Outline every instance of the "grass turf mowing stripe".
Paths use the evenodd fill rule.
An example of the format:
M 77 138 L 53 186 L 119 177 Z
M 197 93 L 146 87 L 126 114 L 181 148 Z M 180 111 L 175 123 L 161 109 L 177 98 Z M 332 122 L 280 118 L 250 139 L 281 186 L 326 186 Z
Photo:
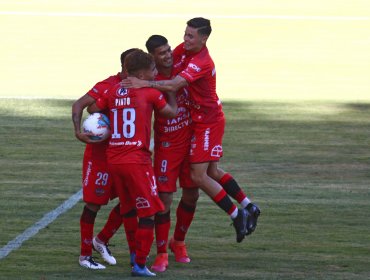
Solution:
M 15 238 L 2 248 L 0 250 L 0 259 L 4 258 L 13 251 L 17 249 L 26 241 L 38 233 L 42 229 L 51 223 L 59 216 L 67 211 L 75 205 L 82 197 L 82 189 L 76 193 L 58 207 L 52 211 L 44 215 L 44 217 L 37 222 Z

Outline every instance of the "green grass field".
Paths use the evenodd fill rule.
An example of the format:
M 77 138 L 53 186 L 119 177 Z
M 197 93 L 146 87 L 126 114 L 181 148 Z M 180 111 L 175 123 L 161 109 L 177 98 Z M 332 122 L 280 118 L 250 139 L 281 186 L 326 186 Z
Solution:
M 232 173 L 249 194 L 262 207 L 262 214 L 257 230 L 241 244 L 236 243 L 233 229 L 227 216 L 202 193 L 194 222 L 189 232 L 187 242 L 193 263 L 186 265 L 176 264 L 170 254 L 170 269 L 158 277 L 166 279 L 366 279 L 370 276 L 369 207 L 370 166 L 369 145 L 370 103 L 316 102 L 309 103 L 295 102 L 225 102 L 224 109 L 228 120 L 224 146 L 225 156 L 220 165 Z M 83 145 L 74 138 L 70 116 L 71 100 L 26 100 L 0 99 L 0 115 L 3 121 L 0 125 L 1 166 L 0 227 L 0 248 L 79 190 Z M 79 253 L 79 217 L 83 206 L 81 202 L 6 257 L 0 260 L 0 279 L 125 279 L 129 277 L 128 253 L 123 229 L 112 239 L 112 249 L 120 264 L 102 271 L 90 271 L 79 267 L 77 260 Z M 100 228 L 114 202 L 102 210 L 98 216 L 96 228 Z M 151 262 L 155 252 L 153 246 Z

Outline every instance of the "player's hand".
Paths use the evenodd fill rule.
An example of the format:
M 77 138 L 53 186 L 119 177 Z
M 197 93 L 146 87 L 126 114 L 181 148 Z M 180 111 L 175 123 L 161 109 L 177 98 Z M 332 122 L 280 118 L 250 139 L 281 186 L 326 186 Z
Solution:
M 93 140 L 89 137 L 94 135 L 91 133 L 86 133 L 76 132 L 75 135 L 77 139 L 84 143 L 89 144 L 97 143 L 107 140 L 105 139 L 97 140 Z
M 122 80 L 121 85 L 125 88 L 139 88 L 146 87 L 148 86 L 148 82 L 145 80 L 141 80 L 135 77 L 127 77 L 127 78 Z

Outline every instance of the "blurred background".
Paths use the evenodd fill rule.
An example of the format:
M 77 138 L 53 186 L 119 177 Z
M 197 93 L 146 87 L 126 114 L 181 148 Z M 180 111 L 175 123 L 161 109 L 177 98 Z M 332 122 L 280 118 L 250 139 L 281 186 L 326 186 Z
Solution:
M 102 1 L 94 0 L 55 0 L 51 1 L 37 0 L 24 1 L 16 0 L 0 0 L 0 68 L 1 74 L 0 97 L 64 98 L 75 99 L 84 94 L 97 82 L 120 71 L 120 53 L 134 46 L 145 50 L 145 41 L 151 34 L 161 34 L 168 38 L 173 49 L 182 41 L 187 19 L 198 16 L 210 18 L 213 30 L 208 42 L 208 47 L 216 65 L 218 94 L 222 100 L 302 100 L 370 101 L 370 1 L 366 0 L 293 0 L 258 0 L 230 0 L 226 1 L 196 0 L 181 1 L 177 0 L 137 1 L 113 0 Z

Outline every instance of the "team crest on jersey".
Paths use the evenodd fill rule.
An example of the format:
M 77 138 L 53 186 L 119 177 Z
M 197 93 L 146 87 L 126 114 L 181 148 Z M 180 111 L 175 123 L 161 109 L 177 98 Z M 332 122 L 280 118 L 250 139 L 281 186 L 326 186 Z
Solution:
M 121 96 L 121 97 L 126 95 L 128 92 L 129 91 L 125 88 L 122 87 L 118 88 L 116 92 L 117 96 Z

